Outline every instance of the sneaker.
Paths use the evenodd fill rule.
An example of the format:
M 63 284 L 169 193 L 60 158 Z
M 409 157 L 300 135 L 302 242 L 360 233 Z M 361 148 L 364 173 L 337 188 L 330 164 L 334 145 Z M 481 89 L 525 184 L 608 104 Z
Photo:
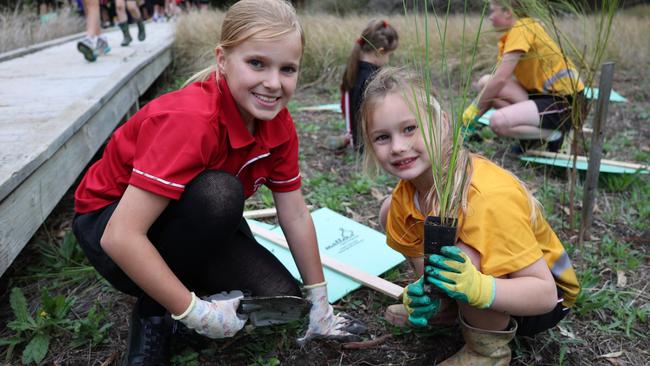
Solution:
M 170 353 L 171 337 L 174 331 L 174 322 L 168 313 L 162 316 L 154 316 L 142 318 L 139 314 L 139 306 L 140 300 L 135 305 L 132 312 L 127 343 L 127 350 L 123 359 L 122 365 L 127 366 L 165 366 L 170 365 Z
M 85 59 L 90 62 L 94 62 L 98 56 L 95 52 L 95 46 L 90 38 L 86 36 L 82 40 L 77 43 L 77 47 L 78 51 L 82 53 Z
M 99 36 L 97 40 L 97 45 L 96 43 L 95 51 L 98 56 L 101 55 L 105 55 L 109 53 L 111 49 L 110 45 L 108 43 L 107 39 L 103 36 Z

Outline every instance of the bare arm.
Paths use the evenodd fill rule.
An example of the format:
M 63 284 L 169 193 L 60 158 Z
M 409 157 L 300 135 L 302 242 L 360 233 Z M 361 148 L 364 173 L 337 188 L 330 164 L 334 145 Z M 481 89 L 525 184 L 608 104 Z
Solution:
M 168 205 L 169 199 L 129 185 L 108 223 L 101 240 L 101 245 L 104 250 L 127 275 L 146 293 L 173 314 L 182 314 L 188 307 L 191 300 L 191 294 L 170 269 L 146 235 L 150 227 Z
M 556 306 L 557 299 L 556 285 L 548 266 L 542 257 L 528 267 L 510 274 L 508 278 L 496 278 L 496 295 L 493 303 L 490 309 L 505 312 L 512 315 L 521 316 L 544 314 L 550 311 Z
M 521 51 L 516 51 L 504 54 L 501 63 L 497 68 L 494 74 L 487 83 L 477 98 L 477 105 L 480 111 L 479 115 L 481 115 L 490 108 L 492 107 L 492 102 L 499 94 L 508 81 L 512 76 L 515 68 L 520 59 L 523 54 Z
M 316 235 L 314 225 L 312 219 L 300 190 L 288 192 L 274 192 L 273 195 L 278 214 L 279 223 L 287 240 L 291 252 L 305 285 L 319 283 L 324 281 L 323 271 L 318 249 Z

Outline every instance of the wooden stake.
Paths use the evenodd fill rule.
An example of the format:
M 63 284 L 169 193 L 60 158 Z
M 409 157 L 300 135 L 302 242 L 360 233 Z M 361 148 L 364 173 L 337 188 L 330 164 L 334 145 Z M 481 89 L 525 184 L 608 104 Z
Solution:
M 393 283 L 363 271 L 330 257 L 321 255 L 321 261 L 323 265 L 352 279 L 364 285 L 382 293 L 394 299 L 399 299 L 403 292 L 403 288 Z M 255 225 L 250 225 L 251 231 L 255 234 L 275 244 L 288 249 L 289 247 L 284 237 L 271 231 Z
M 271 207 L 273 208 L 269 208 L 254 210 L 244 211 L 243 213 L 243 217 L 247 219 L 252 219 L 269 217 L 277 215 L 277 211 L 275 207 Z M 312 205 L 308 205 L 307 207 L 310 211 L 313 207 Z
M 592 135 L 592 139 L 587 172 L 583 192 L 583 199 L 581 223 L 578 239 L 578 243 L 581 244 L 585 238 L 589 239 L 589 230 L 591 225 L 593 214 L 593 209 L 598 183 L 602 154 L 605 126 L 607 117 L 609 100 L 611 91 L 614 68 L 614 62 L 606 62 L 601 69 L 601 75 L 599 85 L 600 90 L 595 117 L 593 123 L 594 132 Z
M 604 159 L 600 159 L 600 163 L 621 167 L 633 169 L 638 170 L 650 170 L 650 166 L 636 163 L 626 162 Z M 569 160 L 574 159 L 572 155 L 544 151 L 534 150 L 527 150 L 524 155 L 529 155 L 552 158 L 555 159 L 564 159 Z M 586 162 L 590 161 L 590 159 L 584 156 L 577 156 L 577 161 Z

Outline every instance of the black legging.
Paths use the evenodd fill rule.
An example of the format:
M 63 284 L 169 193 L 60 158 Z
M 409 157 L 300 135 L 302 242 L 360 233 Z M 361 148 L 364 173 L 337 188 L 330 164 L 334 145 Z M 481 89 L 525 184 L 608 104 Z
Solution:
M 246 222 L 242 217 L 244 202 L 243 189 L 238 179 L 227 173 L 215 171 L 205 171 L 189 183 L 178 201 L 172 201 L 148 231 L 149 238 L 169 267 L 184 285 L 199 295 L 207 295 L 229 290 L 247 290 L 255 296 L 283 295 L 301 296 L 298 284 L 288 270 L 268 251 L 255 240 Z M 113 286 L 122 292 L 139 297 L 150 314 L 165 311 L 145 294 L 112 260 L 101 248 L 100 239 L 117 203 L 114 203 L 104 208 L 90 213 L 74 216 L 73 231 L 90 262 Z

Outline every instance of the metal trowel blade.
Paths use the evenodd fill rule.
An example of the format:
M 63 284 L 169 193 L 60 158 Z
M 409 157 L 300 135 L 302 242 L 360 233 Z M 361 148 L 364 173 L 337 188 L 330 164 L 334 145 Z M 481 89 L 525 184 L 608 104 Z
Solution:
M 283 324 L 301 319 L 307 315 L 311 307 L 311 302 L 303 298 L 294 296 L 271 296 L 267 297 L 245 297 L 240 300 L 240 304 L 237 310 L 238 313 L 248 315 L 250 321 L 254 326 L 259 327 L 271 325 Z

